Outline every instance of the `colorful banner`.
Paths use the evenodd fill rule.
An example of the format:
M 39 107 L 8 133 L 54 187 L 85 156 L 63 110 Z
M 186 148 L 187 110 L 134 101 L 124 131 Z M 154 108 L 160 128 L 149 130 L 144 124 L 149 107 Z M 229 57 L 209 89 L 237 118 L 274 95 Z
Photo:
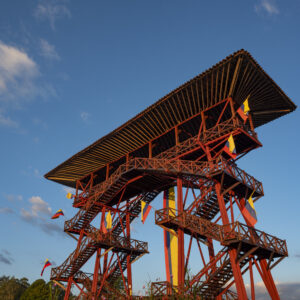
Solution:
M 165 257 L 166 273 L 167 281 L 176 286 L 178 285 L 178 240 L 177 236 L 166 230 L 164 230 L 164 247 Z M 176 204 L 174 187 L 173 187 L 165 191 L 164 190 L 163 208 L 170 208 L 176 210 Z M 169 210 L 169 215 L 173 215 L 176 213 Z

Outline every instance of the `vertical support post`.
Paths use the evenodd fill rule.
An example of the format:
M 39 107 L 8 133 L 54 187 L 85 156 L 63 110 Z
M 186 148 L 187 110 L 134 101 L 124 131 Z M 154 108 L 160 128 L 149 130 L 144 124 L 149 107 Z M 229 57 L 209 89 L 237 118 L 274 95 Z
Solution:
M 230 205 L 231 219 L 231 223 L 234 223 L 234 215 L 233 206 L 232 195 L 231 194 L 229 195 L 230 199 Z
M 233 119 L 235 116 L 235 112 L 233 100 L 231 97 L 229 98 L 230 106 Z
M 235 281 L 237 291 L 239 299 L 245 300 L 247 299 L 247 295 L 242 275 L 239 263 L 237 259 L 238 255 L 237 250 L 235 249 L 230 249 L 229 252 L 230 259 L 233 273 Z M 225 204 L 224 199 L 221 193 L 221 185 L 220 183 L 216 183 L 215 187 L 219 206 L 223 225 L 228 225 L 229 223 L 229 217 L 228 217 Z
M 253 274 L 252 259 L 250 259 L 249 264 L 250 279 L 251 293 L 251 300 L 255 300 L 255 292 L 254 281 Z
M 109 164 L 107 164 L 106 167 L 106 181 L 109 177 L 109 171 L 110 167 L 109 169 Z
M 80 232 L 79 238 L 77 244 L 76 251 L 76 255 L 78 255 L 78 250 L 79 252 L 80 247 L 83 237 L 84 233 L 83 228 Z
M 178 145 L 179 143 L 179 135 L 178 126 L 175 126 L 175 144 Z
M 152 141 L 150 141 L 149 144 L 149 158 L 152 158 Z
M 185 266 L 184 247 L 184 233 L 183 229 L 179 227 L 178 230 L 178 283 L 179 289 L 184 287 Z M 182 179 L 178 178 L 177 181 L 177 204 L 178 214 L 180 215 L 183 211 L 183 200 L 182 183 Z
M 129 254 L 126 259 L 127 259 L 127 276 L 128 286 L 129 296 L 131 299 L 132 291 L 132 274 L 131 263 L 130 261 L 131 255 Z M 131 236 L 130 227 L 130 216 L 128 208 L 128 201 L 127 199 L 126 216 L 126 231 L 127 237 L 129 240 Z
M 280 300 L 280 296 L 279 295 L 275 284 L 272 276 L 270 270 L 267 269 L 267 263 L 265 259 L 259 261 L 259 265 L 260 263 L 261 270 L 264 275 L 265 280 L 264 280 L 266 287 L 268 286 L 270 287 L 268 290 L 270 297 L 271 295 L 272 300 Z
M 104 256 L 103 265 L 103 269 L 102 271 L 104 275 L 105 273 L 107 268 L 108 254 L 107 252 Z M 103 230 L 104 223 L 105 215 L 104 210 L 102 210 L 101 217 L 100 226 L 100 230 Z
M 211 238 L 207 238 L 208 245 L 208 249 L 209 255 L 210 260 L 212 260 L 215 256 L 213 244 L 213 242 Z
M 72 287 L 73 277 L 69 277 L 66 291 L 65 292 L 64 300 L 68 300 L 70 295 L 71 287 Z
M 127 166 L 126 164 L 126 170 L 128 170 L 129 154 L 128 152 L 126 155 L 126 162 Z
M 204 113 L 202 110 L 201 115 L 201 116 L 203 124 L 203 132 L 207 131 L 206 130 L 206 118 Z
M 252 117 L 251 113 L 250 115 L 249 113 L 248 118 L 250 125 L 251 132 L 252 131 L 254 131 L 254 127 Z
M 98 282 L 98 278 L 100 262 L 100 249 L 97 249 L 95 264 L 93 277 L 92 288 L 92 294 L 95 299 L 96 299 L 96 295 Z

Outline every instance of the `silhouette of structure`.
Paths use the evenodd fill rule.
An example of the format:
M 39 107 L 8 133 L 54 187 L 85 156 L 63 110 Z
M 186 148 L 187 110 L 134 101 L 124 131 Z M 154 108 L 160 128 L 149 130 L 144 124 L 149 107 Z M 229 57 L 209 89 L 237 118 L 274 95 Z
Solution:
M 242 210 L 243 202 L 251 196 L 255 202 L 264 195 L 262 183 L 237 166 L 237 160 L 261 145 L 254 129 L 297 109 L 293 103 L 255 61 L 247 51 L 240 50 L 170 93 L 117 129 L 75 155 L 45 175 L 48 179 L 76 189 L 73 205 L 79 212 L 71 219 L 65 222 L 64 231 L 76 239 L 78 245 L 63 264 L 51 270 L 51 279 L 67 283 L 66 300 L 73 284 L 79 288 L 80 294 L 89 299 L 99 299 L 101 295 L 128 299 L 135 298 L 132 294 L 132 264 L 148 252 L 148 243 L 131 238 L 130 223 L 140 215 L 141 200 L 150 204 L 160 192 L 176 185 L 177 209 L 165 208 L 155 211 L 155 223 L 167 230 L 174 230 L 178 238 L 178 285 L 174 286 L 168 281 L 152 283 L 151 292 L 160 300 L 182 295 L 207 299 L 247 299 L 243 275 L 249 270 L 251 286 L 251 296 L 254 300 L 253 267 L 257 269 L 272 299 L 280 299 L 270 270 L 289 254 L 285 241 L 252 227 L 247 221 L 243 224 L 235 220 L 234 207 Z M 185 275 L 193 245 L 198 250 L 204 267 L 187 281 Z M 249 94 L 250 112 L 247 121 L 243 121 L 236 112 Z M 237 156 L 235 160 L 223 150 L 230 135 L 234 138 Z M 93 274 L 84 273 L 80 269 L 94 254 L 95 260 Z M 103 227 L 105 215 L 109 210 L 112 215 L 112 228 L 106 234 Z M 214 248 L 217 242 L 223 247 L 217 254 Z M 209 252 L 209 261 L 205 261 L 203 251 Z M 229 290 L 234 284 L 237 293 Z M 189 246 L 184 250 L 185 238 Z M 194 200 L 187 201 L 188 196 Z

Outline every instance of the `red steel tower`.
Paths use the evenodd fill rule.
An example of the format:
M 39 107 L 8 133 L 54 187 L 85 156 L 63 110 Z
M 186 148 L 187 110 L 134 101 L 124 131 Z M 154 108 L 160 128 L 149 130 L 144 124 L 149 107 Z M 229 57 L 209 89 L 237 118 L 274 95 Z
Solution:
M 237 166 L 237 161 L 246 154 L 262 145 L 254 129 L 297 109 L 294 104 L 246 51 L 240 50 L 170 93 L 126 123 L 75 155 L 45 175 L 46 178 L 76 189 L 73 205 L 79 212 L 71 219 L 65 222 L 64 231 L 76 240 L 76 247 L 64 263 L 51 271 L 51 279 L 67 283 L 65 299 L 69 297 L 70 290 L 73 284 L 79 288 L 79 296 L 88 299 L 99 299 L 103 295 L 109 299 L 133 299 L 131 265 L 148 252 L 148 243 L 131 238 L 130 223 L 140 215 L 142 201 L 150 204 L 159 193 L 175 186 L 177 207 L 164 207 L 155 212 L 155 224 L 177 236 L 177 263 L 176 274 L 178 281 L 175 286 L 170 280 L 152 283 L 151 292 L 153 297 L 159 299 L 183 298 L 198 299 L 248 299 L 243 276 L 248 271 L 251 284 L 250 297 L 255 300 L 254 267 L 258 271 L 271 298 L 280 299 L 271 271 L 288 253 L 285 241 L 255 228 L 246 217 L 243 223 L 237 221 L 236 211 L 242 211 L 251 196 L 254 203 L 264 195 L 262 183 Z M 199 272 L 187 280 L 186 276 L 192 247 L 196 247 L 203 266 Z M 244 121 L 237 112 L 247 97 L 250 111 Z M 95 257 L 93 273 L 85 273 L 80 270 L 91 257 Z M 229 139 L 234 139 L 235 153 L 223 151 Z M 112 216 L 111 229 L 104 224 L 108 213 Z M 235 284 L 236 292 L 229 290 Z M 205 260 L 205 251 L 209 258 Z

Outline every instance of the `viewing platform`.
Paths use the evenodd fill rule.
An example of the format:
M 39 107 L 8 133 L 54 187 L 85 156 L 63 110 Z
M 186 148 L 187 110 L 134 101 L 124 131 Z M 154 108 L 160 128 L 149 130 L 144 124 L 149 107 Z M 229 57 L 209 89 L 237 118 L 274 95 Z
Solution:
M 226 225 L 220 225 L 186 212 L 179 213 L 176 209 L 169 208 L 159 210 L 155 211 L 155 222 L 156 224 L 172 230 L 177 231 L 179 227 L 183 229 L 186 234 L 194 235 L 205 243 L 208 237 L 217 241 L 218 241 L 223 245 L 238 249 L 238 252 L 242 251 L 249 255 L 255 255 L 260 259 L 266 258 L 267 259 L 288 256 L 286 241 L 249 226 L 236 222 Z
M 79 248 L 74 250 L 65 261 L 62 265 L 51 270 L 51 280 L 63 280 L 59 278 L 66 278 L 75 274 L 95 252 L 98 248 L 109 249 L 113 252 L 118 252 L 125 253 L 126 255 L 130 254 L 134 258 L 144 254 L 148 253 L 148 243 L 136 240 L 118 236 L 113 234 L 113 232 L 104 233 L 94 228 L 90 224 L 90 230 L 87 236 L 83 236 L 82 242 Z

